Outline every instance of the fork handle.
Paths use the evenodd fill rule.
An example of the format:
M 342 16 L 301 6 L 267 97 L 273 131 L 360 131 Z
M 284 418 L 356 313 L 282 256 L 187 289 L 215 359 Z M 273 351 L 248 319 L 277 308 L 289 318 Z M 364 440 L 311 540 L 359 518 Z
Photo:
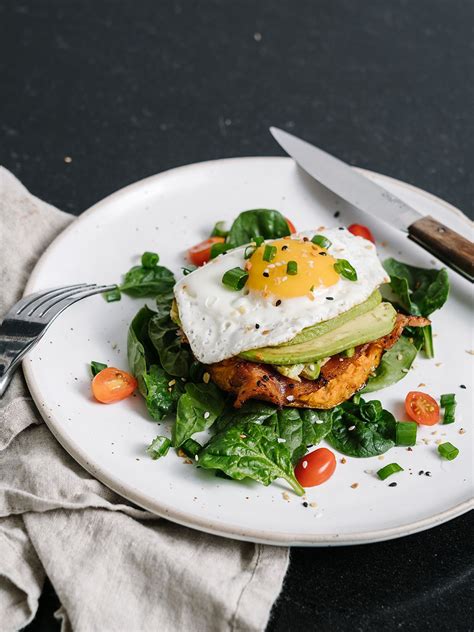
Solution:
M 0 333 L 0 397 L 2 397 L 10 382 L 21 360 L 24 356 L 34 345 L 37 340 L 33 340 L 25 338 L 1 335 Z

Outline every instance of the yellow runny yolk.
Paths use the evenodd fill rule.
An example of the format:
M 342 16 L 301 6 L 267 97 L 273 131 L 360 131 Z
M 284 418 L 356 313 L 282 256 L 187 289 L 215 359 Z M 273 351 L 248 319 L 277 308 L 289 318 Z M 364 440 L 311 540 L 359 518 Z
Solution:
M 246 286 L 249 290 L 260 291 L 267 295 L 270 294 L 282 298 L 293 298 L 312 294 L 312 290 L 331 286 L 339 282 L 339 275 L 334 269 L 335 259 L 324 249 L 314 244 L 310 241 L 304 241 L 299 239 L 283 238 L 258 247 L 247 262 L 246 267 L 249 276 Z M 269 262 L 263 259 L 266 245 L 273 246 L 277 249 L 274 256 Z M 296 262 L 297 270 L 296 274 L 288 274 L 288 262 Z

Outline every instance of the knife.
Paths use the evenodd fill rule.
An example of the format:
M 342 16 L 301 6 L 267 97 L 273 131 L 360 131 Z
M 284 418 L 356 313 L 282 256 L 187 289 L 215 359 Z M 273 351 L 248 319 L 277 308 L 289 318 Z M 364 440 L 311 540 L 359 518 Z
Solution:
M 474 283 L 474 243 L 428 215 L 424 216 L 387 190 L 360 174 L 346 163 L 305 141 L 278 128 L 271 127 L 270 132 L 279 144 L 296 162 L 302 169 L 328 189 L 357 208 L 386 222 L 391 226 L 408 233 L 409 238 L 437 257 L 458 273 Z

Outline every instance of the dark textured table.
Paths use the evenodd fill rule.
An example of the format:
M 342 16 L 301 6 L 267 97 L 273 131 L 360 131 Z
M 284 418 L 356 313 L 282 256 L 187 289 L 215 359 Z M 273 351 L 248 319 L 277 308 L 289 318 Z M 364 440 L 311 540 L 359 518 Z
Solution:
M 383 0 L 361 3 L 351 0 L 195 1 L 111 0 L 50 0 L 46 2 L 0 0 L 0 68 L 2 84 L 0 162 L 15 173 L 36 195 L 76 215 L 107 194 L 135 180 L 181 164 L 229 156 L 272 155 L 281 153 L 266 130 L 270 123 L 296 132 L 349 162 L 405 180 L 442 197 L 471 214 L 474 184 L 471 174 L 474 131 L 474 57 L 473 42 L 474 4 L 469 0 Z M 427 532 L 393 542 L 333 549 L 294 549 L 283 592 L 273 611 L 268 630 L 275 632 L 304 629 L 365 631 L 472 630 L 472 517 L 467 515 Z M 59 601 L 47 583 L 31 631 L 60 629 L 52 615 Z

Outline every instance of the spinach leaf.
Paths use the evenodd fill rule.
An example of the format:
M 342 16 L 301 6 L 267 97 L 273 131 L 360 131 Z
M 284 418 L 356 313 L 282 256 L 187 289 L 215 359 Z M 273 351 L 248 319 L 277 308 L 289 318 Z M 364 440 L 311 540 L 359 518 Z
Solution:
M 303 423 L 303 439 L 305 447 L 317 445 L 322 441 L 331 430 L 332 426 L 333 409 L 327 410 L 301 409 L 300 413 Z M 302 457 L 305 452 L 301 455 Z
M 172 431 L 172 442 L 174 447 L 178 447 L 182 444 L 194 434 L 210 427 L 223 410 L 224 404 L 224 398 L 220 390 L 212 383 L 204 384 L 206 383 L 197 384 L 189 383 L 185 385 L 185 391 L 180 397 L 178 402 L 176 418 Z
M 396 420 L 390 412 L 385 410 L 380 406 L 369 406 L 360 398 L 359 404 L 349 401 L 333 409 L 332 431 L 325 438 L 332 447 L 345 455 L 364 458 L 379 455 L 387 451 L 395 445 Z M 372 421 L 367 421 L 368 417 Z
M 107 364 L 102 363 L 95 361 L 91 361 L 90 368 L 92 376 L 94 377 L 100 372 L 104 369 L 107 368 Z
M 143 395 L 145 399 L 147 408 L 150 415 L 154 420 L 159 421 L 168 414 L 175 411 L 183 390 L 182 382 L 171 379 L 171 376 L 165 372 L 163 368 L 155 364 L 149 367 L 148 371 L 141 375 L 146 391 Z M 175 383 L 170 386 L 171 381 Z
M 389 257 L 383 264 L 390 277 L 390 285 L 392 290 L 397 296 L 401 305 L 408 313 L 427 317 L 434 311 L 442 307 L 448 298 L 449 290 L 449 281 L 446 269 L 437 270 L 414 267 Z
M 150 340 L 158 353 L 161 365 L 170 375 L 181 377 L 188 377 L 191 364 L 194 360 L 188 345 L 182 344 L 178 336 L 178 328 L 171 318 L 170 313 L 171 306 L 174 296 L 172 292 L 168 292 L 157 297 L 157 313 L 149 320 L 148 332 Z
M 123 284 L 119 286 L 120 291 L 125 293 L 133 297 L 145 297 L 149 296 L 153 297 L 159 294 L 169 292 L 173 287 L 175 283 L 175 279 L 173 273 L 167 268 L 156 264 L 153 268 L 140 266 L 133 267 L 125 274 Z
M 417 348 L 406 336 L 401 336 L 393 347 L 384 352 L 381 361 L 374 374 L 367 382 L 366 386 L 362 389 L 361 393 L 368 393 L 385 388 L 397 382 L 406 376 L 417 354 Z
M 149 322 L 155 313 L 145 305 L 136 315 L 129 326 L 127 347 L 129 369 L 137 379 L 140 393 L 145 399 L 148 411 L 154 420 L 160 420 L 167 414 L 175 410 L 177 401 L 182 391 L 182 383 L 174 381 L 174 384 L 170 386 L 171 376 L 158 364 L 159 360 L 155 349 L 151 343 L 148 333 Z
M 270 417 L 265 422 L 265 426 L 270 427 L 276 435 L 277 439 L 288 449 L 293 464 L 297 462 L 301 456 L 305 454 L 307 449 L 304 437 L 303 422 L 299 410 L 294 408 L 284 408 L 278 410 Z
M 239 409 L 234 408 L 231 402 L 228 403 L 218 418 L 215 423 L 215 428 L 217 432 L 221 432 L 226 428 L 238 423 L 251 422 L 261 424 L 270 417 L 275 414 L 277 410 L 276 406 L 255 400 L 249 400 Z
M 279 444 L 277 435 L 271 428 L 254 422 L 238 423 L 215 435 L 204 447 L 199 456 L 199 465 L 204 468 L 221 470 L 227 475 L 236 480 L 241 480 L 248 478 L 258 481 L 267 486 L 275 479 L 284 478 L 298 495 L 304 495 L 304 490 L 295 478 L 290 452 L 283 442 Z
M 281 237 L 290 236 L 290 231 L 287 222 L 283 215 L 279 211 L 264 209 L 257 209 L 241 212 L 233 223 L 227 237 L 227 243 L 231 243 L 233 247 L 249 243 L 255 237 L 261 236 L 265 239 L 275 239 Z

